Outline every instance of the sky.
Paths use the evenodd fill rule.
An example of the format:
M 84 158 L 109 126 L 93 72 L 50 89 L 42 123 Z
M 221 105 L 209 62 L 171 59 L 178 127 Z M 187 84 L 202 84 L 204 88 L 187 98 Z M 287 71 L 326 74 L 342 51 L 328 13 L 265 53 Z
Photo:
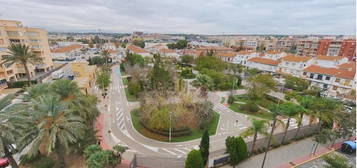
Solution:
M 24 26 L 45 28 L 49 31 L 84 32 L 106 32 L 129 33 L 135 31 L 142 31 L 148 33 L 225 34 L 309 34 L 354 35 L 356 30 L 356 9 L 355 0 L 0 0 L 0 19 L 22 21 Z

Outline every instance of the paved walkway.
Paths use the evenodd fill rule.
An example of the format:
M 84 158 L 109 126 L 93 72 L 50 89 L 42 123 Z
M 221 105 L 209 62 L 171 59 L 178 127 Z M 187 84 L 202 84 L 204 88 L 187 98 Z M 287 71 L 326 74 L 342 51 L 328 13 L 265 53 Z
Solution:
M 274 149 L 268 152 L 264 168 L 290 168 L 295 166 L 317 158 L 336 149 L 339 149 L 342 143 L 340 142 L 335 144 L 332 148 L 328 148 L 328 144 L 323 145 L 319 144 L 316 154 L 314 156 L 310 155 L 310 154 L 315 143 L 312 138 L 308 138 L 291 144 Z M 236 167 L 240 168 L 260 168 L 261 166 L 264 155 L 264 153 L 257 155 L 252 157 L 241 163 Z M 227 165 L 222 168 L 229 168 L 233 166 L 231 166 Z

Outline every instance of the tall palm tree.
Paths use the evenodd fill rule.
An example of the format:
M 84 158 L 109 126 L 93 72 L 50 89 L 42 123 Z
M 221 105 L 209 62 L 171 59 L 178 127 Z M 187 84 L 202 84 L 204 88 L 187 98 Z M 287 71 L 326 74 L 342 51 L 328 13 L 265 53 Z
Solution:
M 267 136 L 270 134 L 267 131 L 268 126 L 268 122 L 267 120 L 263 120 L 253 119 L 252 118 L 251 123 L 252 126 L 248 128 L 240 134 L 242 137 L 246 137 L 254 135 L 253 142 L 250 152 L 251 155 L 254 150 L 255 145 L 258 134 L 265 135 L 263 136 Z
M 23 100 L 26 101 L 30 101 L 32 99 L 45 94 L 49 93 L 51 91 L 50 89 L 50 85 L 51 87 L 50 83 L 43 83 L 41 84 L 37 84 L 26 88 L 25 93 L 23 95 Z
M 297 130 L 294 137 L 297 138 L 299 132 L 301 128 L 302 123 L 304 115 L 310 113 L 310 110 L 308 109 L 311 109 L 313 105 L 314 101 L 314 97 L 312 96 L 303 96 L 300 100 L 299 98 L 299 103 L 302 107 L 301 111 L 299 111 L 298 123 L 297 127 L 298 126 Z
M 11 102 L 13 98 L 13 95 L 10 95 L 0 100 L 0 151 L 2 151 L 5 155 L 5 157 L 9 159 L 10 163 L 10 165 L 14 168 L 18 168 L 18 165 L 12 155 L 15 150 L 18 150 L 14 148 L 13 144 L 18 144 L 17 140 L 21 133 L 22 124 L 27 122 L 26 118 L 22 117 L 21 112 L 24 112 L 19 107 L 22 105 L 11 105 Z
M 86 125 L 92 125 L 95 120 L 99 114 L 99 111 L 97 107 L 96 108 L 97 102 L 97 97 L 90 95 L 82 95 L 78 96 L 69 103 L 69 107 L 70 109 L 74 114 L 79 116 L 85 121 Z
M 283 144 L 285 140 L 290 123 L 292 117 L 296 117 L 296 116 L 299 112 L 303 110 L 302 107 L 291 102 L 284 102 L 280 107 L 280 109 L 282 113 L 282 115 L 287 116 L 288 118 L 285 128 L 284 134 L 282 140 L 281 139 L 281 144 Z
M 106 62 L 106 66 L 108 66 L 108 60 L 110 56 L 110 51 L 106 49 L 104 50 L 102 50 L 101 55 L 105 58 Z
M 29 138 L 33 140 L 28 153 L 31 156 L 38 154 L 38 150 L 45 154 L 56 153 L 59 161 L 60 161 L 60 167 L 63 168 L 65 167 L 64 157 L 65 151 L 69 151 L 69 145 L 77 142 L 84 134 L 85 124 L 81 117 L 74 115 L 70 112 L 68 108 L 68 104 L 62 101 L 58 96 L 50 95 L 44 95 L 32 100 L 31 102 L 32 106 L 32 119 L 35 129 L 24 136 L 23 139 Z
M 42 60 L 39 56 L 35 54 L 31 51 L 29 46 L 22 44 L 11 44 L 8 48 L 9 51 L 8 54 L 11 54 L 3 58 L 4 62 L 2 64 L 6 63 L 15 64 L 13 63 L 18 63 L 22 64 L 25 70 L 26 74 L 29 84 L 31 84 L 31 75 L 28 66 L 28 64 L 34 64 L 40 62 L 42 62 Z
M 282 114 L 279 104 L 281 102 L 279 101 L 277 105 L 274 105 L 270 107 L 270 110 L 272 114 L 272 119 L 273 121 L 271 130 L 269 136 L 267 146 L 265 150 L 265 152 L 261 168 L 264 168 L 266 157 L 268 152 L 270 148 L 271 142 L 273 138 L 273 134 L 276 127 L 277 122 L 280 122 L 278 118 L 277 117 Z

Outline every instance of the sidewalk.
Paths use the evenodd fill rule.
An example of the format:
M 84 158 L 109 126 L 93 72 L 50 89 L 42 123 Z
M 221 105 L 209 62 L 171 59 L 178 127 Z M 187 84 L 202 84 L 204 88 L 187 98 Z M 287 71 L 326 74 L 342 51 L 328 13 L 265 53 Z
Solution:
M 315 142 L 310 138 L 303 140 L 286 145 L 272 150 L 268 152 L 264 168 L 284 168 L 293 167 L 289 164 L 290 162 L 291 161 L 295 161 L 298 157 L 302 162 L 301 158 L 308 159 L 304 157 L 309 156 L 309 155 Z M 261 167 L 262 162 L 264 155 L 264 153 L 260 154 L 252 157 L 241 163 L 236 167 L 240 168 L 257 168 Z M 319 152 L 327 149 L 324 145 L 319 145 L 317 152 L 317 153 L 321 153 Z M 228 165 L 227 165 L 223 167 L 225 168 L 229 168 L 232 166 Z

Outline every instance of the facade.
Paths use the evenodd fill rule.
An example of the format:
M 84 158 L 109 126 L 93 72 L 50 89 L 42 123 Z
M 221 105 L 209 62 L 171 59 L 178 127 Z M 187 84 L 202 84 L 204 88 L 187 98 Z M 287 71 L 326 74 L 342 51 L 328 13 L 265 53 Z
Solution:
M 317 56 L 316 59 L 315 64 L 322 67 L 332 68 L 336 67 L 340 65 L 348 62 L 348 58 L 346 57 L 329 56 Z
M 263 58 L 267 58 L 269 59 L 276 60 L 280 59 L 288 54 L 284 53 L 286 52 L 274 51 L 268 51 L 263 55 L 262 56 Z
M 179 54 L 174 50 L 170 49 L 159 49 L 159 51 L 160 55 L 164 57 L 177 59 L 179 58 Z
M 223 60 L 224 61 L 231 62 L 231 64 L 234 60 L 234 59 L 237 55 L 237 53 L 235 52 L 218 52 L 220 53 L 216 53 L 216 56 Z
M 51 51 L 53 54 L 53 59 L 59 60 L 74 59 L 80 54 L 80 50 L 83 46 L 79 44 L 74 44 L 70 45 L 53 49 Z
M 342 44 L 340 51 L 339 56 L 346 57 L 348 57 L 349 60 L 354 60 L 355 62 L 356 56 L 356 40 L 354 39 L 347 39 L 343 41 Z
M 326 91 L 327 95 L 327 96 L 338 97 L 342 97 L 347 94 L 350 93 L 351 89 L 355 88 L 355 71 L 350 71 L 342 69 L 336 68 L 328 68 L 315 65 L 312 65 L 304 69 L 303 76 L 312 83 L 311 84 L 319 87 Z
M 317 55 L 318 45 L 318 40 L 314 39 L 305 39 L 297 42 L 296 54 L 299 56 L 306 56 L 313 57 Z
M 41 73 L 49 71 L 53 68 L 52 56 L 48 42 L 48 34 L 46 30 L 38 28 L 31 28 L 22 26 L 21 22 L 17 21 L 7 20 L 0 20 L 0 57 L 7 55 L 7 48 L 12 44 L 21 43 L 30 46 L 33 53 L 38 55 L 42 60 L 42 62 L 31 65 L 29 63 L 28 67 L 30 71 L 31 77 L 35 77 L 36 73 Z M 16 81 L 26 76 L 25 70 L 23 66 L 19 64 L 8 65 L 5 64 L 0 67 L 0 88 L 3 88 L 5 81 Z
M 306 57 L 291 55 L 289 55 L 282 58 L 280 63 L 279 64 L 279 73 L 288 74 L 289 74 L 296 77 L 301 77 L 303 73 L 303 69 L 313 64 L 314 63 L 314 59 L 310 57 Z
M 319 47 L 318 45 L 317 55 L 327 55 L 327 52 L 329 48 L 330 42 L 331 44 L 332 39 L 323 39 L 319 41 Z
M 258 53 L 254 52 L 246 51 L 239 51 L 235 57 L 233 59 L 233 63 L 238 64 L 240 64 L 246 66 L 247 62 L 247 60 L 258 56 Z

